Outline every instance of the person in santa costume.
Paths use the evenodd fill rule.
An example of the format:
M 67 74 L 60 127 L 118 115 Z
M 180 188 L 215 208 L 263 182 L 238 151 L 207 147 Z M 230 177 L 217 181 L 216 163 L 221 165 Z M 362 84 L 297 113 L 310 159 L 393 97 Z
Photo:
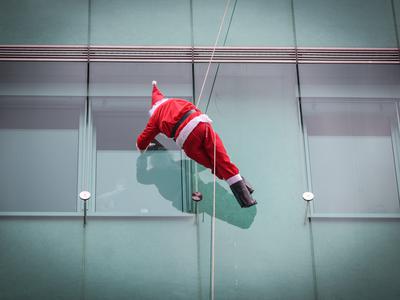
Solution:
M 173 138 L 179 147 L 183 149 L 187 156 L 214 172 L 214 148 L 215 146 L 216 160 L 215 175 L 228 183 L 234 195 L 241 207 L 249 207 L 258 203 L 252 198 L 251 194 L 254 190 L 250 185 L 239 173 L 238 169 L 231 161 L 219 136 L 214 131 L 211 125 L 212 121 L 208 116 L 204 114 L 192 103 L 186 100 L 177 98 L 166 98 L 157 87 L 157 83 L 153 80 L 152 99 L 151 108 L 149 112 L 150 116 L 148 123 L 142 133 L 138 136 L 136 144 L 137 149 L 142 152 L 146 150 L 157 134 L 162 133 L 168 137 Z

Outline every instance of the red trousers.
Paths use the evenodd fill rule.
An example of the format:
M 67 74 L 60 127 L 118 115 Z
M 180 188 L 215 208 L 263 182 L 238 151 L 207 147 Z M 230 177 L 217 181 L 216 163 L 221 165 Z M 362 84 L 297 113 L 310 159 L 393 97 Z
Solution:
M 211 169 L 212 173 L 214 169 L 214 140 L 216 140 L 216 176 L 221 179 L 225 180 L 239 173 L 238 168 L 232 163 L 220 138 L 213 129 L 210 123 L 200 122 L 190 134 L 183 145 L 183 149 L 188 157 L 189 157 L 205 167 Z

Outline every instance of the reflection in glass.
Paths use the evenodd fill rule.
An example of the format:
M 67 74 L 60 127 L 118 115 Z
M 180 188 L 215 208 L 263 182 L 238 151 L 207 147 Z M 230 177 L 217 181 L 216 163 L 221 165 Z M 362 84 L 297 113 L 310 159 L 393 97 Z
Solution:
M 309 171 L 311 188 L 315 194 L 315 213 L 392 213 L 399 212 L 397 174 L 398 176 L 398 113 L 396 100 L 398 96 L 400 75 L 397 65 L 376 65 L 336 64 L 330 65 L 316 64 L 314 65 L 300 65 L 300 83 L 303 107 L 303 119 L 305 127 L 305 136 L 308 140 Z
M 56 0 L 42 0 L 38 1 L 26 0 L 18 1 L 1 1 L 0 8 L 0 18 L 2 21 L 2 26 L 0 26 L 0 43 L 3 45 L 7 44 L 16 45 L 83 45 L 87 43 L 88 33 L 88 16 L 89 0 L 74 0 L 70 1 Z
M 94 174 L 96 178 L 96 204 L 95 211 L 120 214 L 151 215 L 181 215 L 182 211 L 188 211 L 186 204 L 188 197 L 184 197 L 186 190 L 185 164 L 181 152 L 173 141 L 162 135 L 156 137 L 169 151 L 153 151 L 140 155 L 135 146 L 137 137 L 144 128 L 149 118 L 149 112 L 151 101 L 152 80 L 157 80 L 169 97 L 181 97 L 189 99 L 192 92 L 191 71 L 190 64 L 176 63 L 153 64 L 139 63 L 93 63 L 90 70 L 91 74 L 90 96 L 94 136 L 93 140 L 96 158 Z
M 294 11 L 296 23 L 297 43 L 299 47 L 331 47 L 370 48 L 397 47 L 392 8 L 390 0 L 367 0 L 333 1 L 309 0 L 307 1 L 294 1 Z
M 257 205 L 245 209 L 241 209 L 228 185 L 223 183 L 217 179 L 215 189 L 215 195 L 217 203 L 216 206 L 215 217 L 219 220 L 238 228 L 245 229 L 249 229 L 254 222 L 257 212 Z M 203 200 L 198 203 L 197 210 L 198 213 L 205 213 L 211 217 L 213 214 L 213 198 L 214 188 L 213 175 L 210 174 L 210 170 L 198 165 L 198 167 L 195 180 L 197 180 L 198 189 L 204 195 Z
M 398 127 L 395 102 L 381 101 L 356 101 L 342 98 L 317 100 L 313 99 L 304 99 L 303 113 L 308 143 L 312 185 L 316 198 L 314 205 L 315 212 L 320 213 L 389 213 L 400 212 L 396 167 L 398 148 L 396 141 L 398 134 Z
M 110 1 L 99 0 L 92 1 L 91 12 L 92 10 L 91 38 L 92 44 L 101 45 L 190 45 L 190 1 L 174 0 L 165 1 L 161 0 L 149 0 L 145 1 L 139 0 L 118 0 Z
M 2 193 L 2 200 L 0 204 L 0 211 L 45 212 L 54 211 L 59 212 L 76 211 L 77 198 L 78 154 L 78 143 L 79 117 L 83 107 L 84 98 L 58 97 L 9 97 L 1 96 L 0 101 L 0 189 Z
M 111 98 L 104 99 L 94 98 L 92 104 L 96 141 L 96 212 L 110 212 L 129 213 L 141 215 L 175 215 L 183 210 L 183 187 L 182 183 L 184 174 L 182 155 L 175 145 L 161 136 L 157 137 L 169 151 L 148 151 L 142 154 L 135 147 L 136 138 L 144 127 L 148 118 L 148 99 L 144 98 L 126 99 Z
M 76 212 L 77 208 L 79 133 L 79 128 L 84 109 L 85 91 L 85 65 L 81 63 L 37 62 L 0 62 L 0 189 L 2 193 L 0 204 L 0 211 L 7 212 Z

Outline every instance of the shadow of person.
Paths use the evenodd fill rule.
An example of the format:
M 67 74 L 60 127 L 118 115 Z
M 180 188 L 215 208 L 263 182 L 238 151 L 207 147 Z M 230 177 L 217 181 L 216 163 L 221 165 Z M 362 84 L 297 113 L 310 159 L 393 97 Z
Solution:
M 249 228 L 253 222 L 258 210 L 255 205 L 248 208 L 241 208 L 237 202 L 231 191 L 226 189 L 217 179 L 215 188 L 216 210 L 215 214 L 217 218 L 228 223 L 244 229 Z M 198 177 L 198 186 L 199 190 L 203 195 L 203 200 L 198 203 L 198 212 L 204 212 L 211 216 L 213 211 L 213 197 L 214 185 L 213 181 L 206 183 Z
M 142 184 L 149 185 L 154 184 L 163 198 L 172 202 L 172 204 L 177 210 L 181 211 L 182 203 L 182 192 L 181 181 L 175 180 L 181 176 L 182 160 L 174 160 L 170 151 L 153 151 L 149 150 L 137 157 L 136 169 L 137 181 Z M 249 228 L 253 222 L 257 212 L 256 205 L 242 210 L 231 192 L 224 188 L 217 180 L 216 185 L 216 218 L 225 222 L 243 229 Z M 212 216 L 213 189 L 214 183 L 212 182 L 206 183 L 198 177 L 198 184 L 199 190 L 203 195 L 203 200 L 193 205 L 197 205 L 197 213 L 205 213 Z
M 175 161 L 169 151 L 148 151 L 138 156 L 136 164 L 136 176 L 139 183 L 146 185 L 155 185 L 162 197 L 172 202 L 173 207 L 181 211 L 182 209 L 182 192 L 180 176 L 181 178 L 181 165 L 180 161 Z

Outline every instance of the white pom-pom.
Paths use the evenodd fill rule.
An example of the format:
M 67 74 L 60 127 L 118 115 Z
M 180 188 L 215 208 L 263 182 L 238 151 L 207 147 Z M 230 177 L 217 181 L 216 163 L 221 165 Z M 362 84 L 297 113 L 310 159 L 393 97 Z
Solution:
M 153 86 L 157 85 L 157 81 L 153 80 L 152 83 Z

